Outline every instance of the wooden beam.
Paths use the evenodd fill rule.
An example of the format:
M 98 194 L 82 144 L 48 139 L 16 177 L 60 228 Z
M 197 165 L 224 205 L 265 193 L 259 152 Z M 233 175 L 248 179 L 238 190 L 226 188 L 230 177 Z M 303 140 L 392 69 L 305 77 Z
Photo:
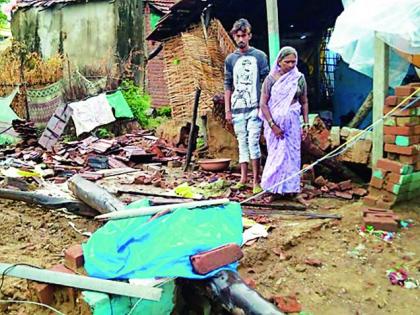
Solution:
M 374 54 L 373 93 L 373 122 L 375 122 L 383 117 L 384 104 L 389 85 L 389 47 L 375 34 Z M 379 122 L 373 128 L 373 132 L 372 165 L 375 165 L 377 161 L 383 157 L 384 136 L 383 133 L 383 121 Z
M 216 206 L 221 205 L 229 203 L 229 199 L 225 198 L 226 199 L 219 199 L 199 201 L 187 202 L 167 205 L 144 207 L 136 209 L 127 209 L 123 211 L 108 213 L 96 216 L 95 218 L 101 220 L 111 219 L 109 220 L 128 218 L 142 216 L 153 215 L 162 211 L 174 211 L 181 208 L 194 209 L 194 208 Z
M 25 279 L 32 280 L 44 283 L 54 284 L 81 289 L 86 290 L 106 293 L 150 300 L 155 301 L 159 301 L 161 297 L 162 289 L 149 286 L 137 285 L 117 281 L 100 279 L 91 277 L 48 270 L 22 265 L 15 265 L 3 263 L 0 263 L 0 274 Z
M 278 13 L 278 9 L 277 0 L 266 0 L 267 22 L 268 27 L 269 49 L 269 55 L 270 65 L 274 64 L 275 60 L 280 48 L 280 39 L 279 28 Z

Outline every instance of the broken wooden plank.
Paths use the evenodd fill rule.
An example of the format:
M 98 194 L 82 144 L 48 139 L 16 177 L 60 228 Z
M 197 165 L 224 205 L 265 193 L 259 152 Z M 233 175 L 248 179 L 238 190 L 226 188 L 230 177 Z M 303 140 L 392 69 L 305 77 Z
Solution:
M 282 203 L 278 202 L 274 202 L 269 204 L 259 203 L 248 202 L 244 202 L 240 205 L 245 206 L 259 208 L 266 208 L 278 210 L 298 210 L 302 211 L 306 210 L 306 206 L 300 204 L 287 202 Z
M 300 216 L 307 217 L 313 219 L 336 219 L 341 220 L 342 216 L 338 214 L 325 214 L 315 213 L 296 211 L 289 211 L 263 210 L 243 209 L 243 214 L 246 215 L 252 216 L 261 215 L 267 216 L 274 215 L 285 215 Z
M 103 214 L 122 210 L 125 208 L 125 204 L 123 203 L 104 189 L 93 183 L 83 178 L 79 175 L 76 175 L 69 179 L 68 184 L 69 189 L 71 190 L 76 197 L 94 209 Z
M 83 216 L 92 217 L 96 216 L 98 212 L 87 205 L 77 200 L 73 200 L 59 197 L 54 197 L 34 192 L 18 191 L 6 189 L 0 189 L 0 198 L 26 202 L 25 203 L 38 205 L 50 209 L 54 209 L 65 208 L 69 211 L 75 214 Z
M 123 282 L 96 278 L 48 270 L 18 264 L 16 265 L 4 263 L 0 263 L 0 274 L 25 279 L 32 280 L 44 283 L 47 283 L 87 290 L 131 297 L 145 299 L 155 301 L 159 301 L 163 289 L 140 285 L 135 285 Z
M 101 220 L 105 220 L 109 219 L 111 220 L 142 216 L 153 215 L 162 211 L 173 211 L 177 209 L 184 208 L 191 209 L 201 207 L 206 207 L 226 204 L 226 203 L 230 202 L 229 199 L 217 199 L 215 200 L 210 200 L 198 201 L 168 205 L 144 207 L 137 209 L 127 209 L 123 211 L 119 212 L 108 213 L 97 216 L 94 218 Z

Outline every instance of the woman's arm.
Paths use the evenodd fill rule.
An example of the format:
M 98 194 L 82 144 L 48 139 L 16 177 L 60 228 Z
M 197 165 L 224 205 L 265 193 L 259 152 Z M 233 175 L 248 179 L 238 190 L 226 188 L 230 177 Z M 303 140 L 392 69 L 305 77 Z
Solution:
M 283 138 L 283 132 L 275 123 L 273 119 L 270 111 L 268 107 L 268 102 L 270 98 L 271 87 L 268 86 L 270 85 L 268 82 L 269 78 L 267 77 L 263 84 L 263 86 L 260 99 L 260 108 L 264 116 L 264 117 L 267 121 L 269 126 L 272 130 L 273 133 L 279 138 Z
M 299 101 L 302 106 L 302 110 L 303 120 L 306 126 L 309 122 L 308 114 L 309 116 L 309 110 L 307 92 L 307 86 L 306 81 L 304 77 L 302 77 L 303 81 L 302 88 L 302 93 L 300 97 L 299 96 Z

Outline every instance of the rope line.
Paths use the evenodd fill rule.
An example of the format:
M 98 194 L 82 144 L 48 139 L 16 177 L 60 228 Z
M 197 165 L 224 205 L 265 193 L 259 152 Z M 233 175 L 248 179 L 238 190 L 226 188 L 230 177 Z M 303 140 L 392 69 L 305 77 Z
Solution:
M 362 130 L 356 135 L 342 144 L 332 151 L 314 162 L 301 170 L 277 183 L 267 189 L 269 191 L 275 188 L 294 177 L 302 174 L 306 172 L 315 166 L 323 161 L 339 155 L 346 151 L 348 149 L 364 134 L 368 131 L 372 130 L 374 126 L 382 122 L 391 115 L 398 110 L 403 110 L 408 108 L 420 99 L 420 96 L 416 98 L 409 103 L 403 106 L 404 103 L 415 95 L 420 91 L 418 87 L 415 91 L 404 99 L 387 114 L 383 116 L 379 119 L 374 122 L 369 126 Z M 266 190 L 254 195 L 253 195 L 239 203 L 241 204 L 256 199 L 260 197 L 266 193 Z

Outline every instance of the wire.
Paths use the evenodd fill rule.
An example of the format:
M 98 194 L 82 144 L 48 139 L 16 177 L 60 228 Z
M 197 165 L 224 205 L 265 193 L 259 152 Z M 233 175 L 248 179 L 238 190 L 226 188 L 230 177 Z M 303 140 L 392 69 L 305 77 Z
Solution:
M 143 299 L 144 298 L 139 298 L 137 301 L 127 314 L 127 315 L 131 315 L 134 311 L 137 306 Z M 169 282 L 174 280 L 177 278 L 170 278 L 156 285 L 155 287 L 160 287 L 167 283 L 169 283 Z
M 5 277 L 9 271 L 10 271 L 14 268 L 18 266 L 27 266 L 39 269 L 41 269 L 40 267 L 25 263 L 17 263 L 8 267 L 2 272 L 0 286 L 0 293 L 1 293 L 4 282 Z
M 57 314 L 62 315 L 67 315 L 50 306 L 45 304 L 31 301 L 15 300 L 0 300 L 0 303 L 5 303 L 3 304 L 10 303 L 14 303 L 27 304 L 31 304 L 39 306 L 45 307 L 53 311 Z
M 404 103 L 419 92 L 420 88 L 418 88 L 411 94 L 404 99 L 395 107 L 387 114 L 382 117 L 374 122 L 359 133 L 332 151 L 296 173 L 277 183 L 263 191 L 257 194 L 253 195 L 246 199 L 240 202 L 240 204 L 256 199 L 263 195 L 268 191 L 273 189 L 287 181 L 306 172 L 316 165 L 327 159 L 329 159 L 333 157 L 343 153 L 349 148 L 350 148 L 352 143 L 357 141 L 361 136 L 372 129 L 376 125 L 393 114 L 395 112 L 398 110 L 403 110 L 408 108 L 420 99 L 420 97 L 417 97 L 409 103 L 403 106 Z

